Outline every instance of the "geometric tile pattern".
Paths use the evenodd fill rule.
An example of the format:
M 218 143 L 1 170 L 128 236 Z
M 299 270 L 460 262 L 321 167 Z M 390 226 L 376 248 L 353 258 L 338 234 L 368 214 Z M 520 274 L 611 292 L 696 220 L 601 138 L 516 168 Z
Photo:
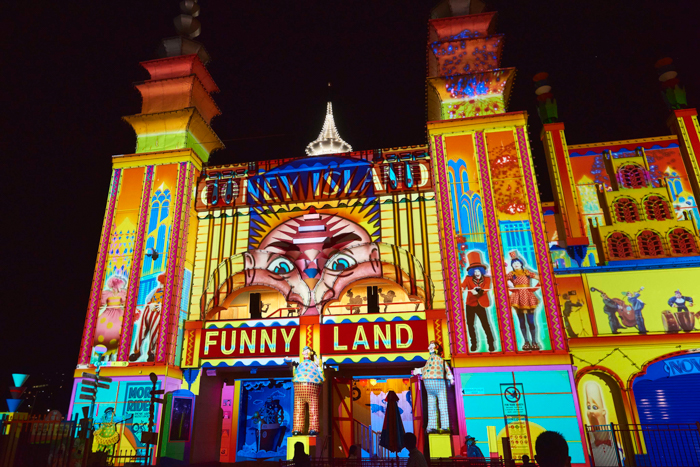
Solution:
M 117 357 L 117 361 L 127 361 L 129 354 L 133 329 L 133 320 L 135 312 L 141 268 L 143 257 L 146 230 L 149 206 L 153 181 L 154 166 L 150 165 L 146 169 L 142 192 L 141 204 L 139 212 L 137 230 L 132 263 L 128 285 L 127 297 L 125 308 L 122 330 L 122 335 Z
M 482 185 L 483 199 L 483 210 L 486 223 L 486 232 L 492 264 L 491 271 L 494 281 L 494 290 L 496 305 L 502 337 L 504 352 L 510 352 L 517 351 L 513 329 L 509 301 L 507 295 L 508 288 L 505 275 L 502 250 L 499 235 L 498 223 L 495 216 L 495 211 L 488 160 L 483 132 L 476 132 L 474 136 L 476 148 L 480 179 Z
M 165 363 L 166 346 L 169 336 L 168 334 L 169 326 L 173 313 L 174 302 L 173 295 L 175 283 L 175 278 L 179 259 L 178 252 L 181 241 L 181 234 L 183 207 L 183 201 L 187 176 L 187 162 L 180 162 L 178 171 L 177 193 L 174 210 L 173 228 L 170 235 L 170 248 L 168 254 L 168 263 L 166 267 L 166 275 L 163 293 L 162 316 L 155 361 L 157 363 Z
M 442 136 L 438 135 L 433 138 L 436 156 L 435 166 L 438 174 L 436 192 L 439 203 L 438 219 L 441 220 L 441 228 L 446 246 L 442 252 L 443 262 L 446 266 L 445 283 L 446 305 L 451 331 L 453 350 L 454 354 L 467 354 L 467 348 L 464 315 L 462 308 L 462 295 L 459 280 L 460 275 L 456 258 L 456 248 L 453 235 L 454 225 L 452 219 L 449 196 L 449 186 L 446 173 L 446 166 Z
M 102 290 L 102 285 L 104 281 L 105 270 L 105 266 L 108 250 L 109 240 L 111 235 L 117 199 L 120 186 L 121 169 L 115 169 L 112 179 L 112 183 L 109 193 L 108 206 L 103 224 L 102 235 L 98 252 L 98 257 L 93 279 L 84 329 L 83 338 L 80 351 L 79 364 L 88 364 L 90 360 L 96 320 L 99 307 L 99 300 Z
M 560 315 L 558 302 L 556 295 L 553 272 L 544 233 L 542 217 L 540 211 L 539 199 L 535 184 L 529 151 L 524 127 L 518 127 L 516 130 L 522 165 L 525 185 L 527 194 L 536 254 L 540 276 L 540 283 L 546 311 L 550 325 L 551 332 L 554 342 L 554 351 L 565 351 L 567 347 Z

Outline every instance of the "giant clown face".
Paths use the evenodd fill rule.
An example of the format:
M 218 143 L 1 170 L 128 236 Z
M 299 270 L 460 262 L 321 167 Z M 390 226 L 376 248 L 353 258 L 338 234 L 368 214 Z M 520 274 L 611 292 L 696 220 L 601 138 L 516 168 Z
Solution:
M 338 299 L 343 289 L 359 279 L 381 277 L 382 273 L 378 247 L 363 228 L 354 222 L 335 215 L 318 213 L 312 208 L 309 213 L 286 221 L 274 229 L 261 241 L 259 249 L 245 253 L 245 263 L 246 285 L 266 285 L 283 293 L 289 302 L 297 303 L 301 309 L 301 314 L 316 315 L 328 301 Z

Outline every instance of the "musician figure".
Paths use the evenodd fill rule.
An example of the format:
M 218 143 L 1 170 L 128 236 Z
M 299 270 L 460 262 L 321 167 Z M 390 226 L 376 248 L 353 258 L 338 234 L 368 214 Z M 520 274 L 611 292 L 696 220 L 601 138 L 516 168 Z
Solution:
M 693 299 L 687 296 L 683 296 L 679 290 L 676 290 L 673 297 L 668 300 L 668 305 L 677 309 L 678 312 L 689 312 L 688 306 L 693 306 Z
M 619 310 L 617 302 L 612 299 L 604 292 L 600 291 L 603 300 L 604 306 L 603 311 L 608 317 L 610 327 L 613 334 L 619 334 L 622 326 L 618 318 L 617 314 Z
M 645 327 L 644 320 L 642 313 L 645 304 L 640 298 L 640 292 L 644 290 L 644 287 L 641 287 L 640 290 L 635 293 L 631 292 L 623 292 L 623 296 L 626 297 L 635 314 L 635 319 L 636 325 L 638 329 L 639 334 L 646 334 L 647 332 Z
M 685 332 L 691 332 L 694 328 L 694 317 L 688 308 L 694 305 L 692 297 L 683 296 L 679 290 L 676 290 L 674 296 L 668 300 L 668 305 L 677 309 L 678 320 L 681 327 Z
M 580 301 L 572 302 L 570 295 L 570 293 L 566 293 L 561 297 L 566 301 L 564 302 L 563 317 L 564 323 L 567 334 L 569 338 L 575 338 L 579 335 L 575 333 L 570 323 L 569 317 L 574 310 L 572 308 L 580 308 L 584 305 Z

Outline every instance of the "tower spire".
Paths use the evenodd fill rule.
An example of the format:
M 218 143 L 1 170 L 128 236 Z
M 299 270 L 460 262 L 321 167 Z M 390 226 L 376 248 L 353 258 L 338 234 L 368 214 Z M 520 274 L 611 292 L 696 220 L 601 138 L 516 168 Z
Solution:
M 341 138 L 335 124 L 333 115 L 332 104 L 330 100 L 330 82 L 329 85 L 329 100 L 327 103 L 327 112 L 322 129 L 317 139 L 307 145 L 306 152 L 309 156 L 315 156 L 327 154 L 335 154 L 348 152 L 352 151 L 352 147 Z

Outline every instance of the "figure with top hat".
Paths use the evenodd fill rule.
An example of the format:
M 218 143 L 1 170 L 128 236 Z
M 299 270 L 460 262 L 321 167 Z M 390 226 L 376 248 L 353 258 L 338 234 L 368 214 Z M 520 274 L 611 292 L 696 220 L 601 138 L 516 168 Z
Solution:
M 293 366 L 293 376 L 292 380 L 294 387 L 293 436 L 301 435 L 304 431 L 305 413 L 306 406 L 308 405 L 309 422 L 309 429 L 308 434 L 312 436 L 318 435 L 319 431 L 319 399 L 324 378 L 323 369 L 321 363 L 314 361 L 315 351 L 306 345 L 302 352 L 302 358 L 297 362 L 285 358 L 285 362 Z
M 488 267 L 482 263 L 481 251 L 474 250 L 467 253 L 468 266 L 467 267 L 467 275 L 461 283 L 462 290 L 466 290 L 466 313 L 470 342 L 470 352 L 476 352 L 479 344 L 475 327 L 475 323 L 477 316 L 486 337 L 489 352 L 494 352 L 495 350 L 493 333 L 486 310 L 490 305 L 490 299 L 488 293 L 491 288 L 491 278 L 485 275 Z
M 536 326 L 535 311 L 540 301 L 535 294 L 537 287 L 532 285 L 531 281 L 539 281 L 539 277 L 538 273 L 525 267 L 525 261 L 518 256 L 518 252 L 514 250 L 508 253 L 511 259 L 511 271 L 507 276 L 510 293 L 509 298 L 510 303 L 517 315 L 522 336 L 525 342 L 522 349 L 526 351 L 533 350 L 541 350 L 537 339 L 537 331 Z

